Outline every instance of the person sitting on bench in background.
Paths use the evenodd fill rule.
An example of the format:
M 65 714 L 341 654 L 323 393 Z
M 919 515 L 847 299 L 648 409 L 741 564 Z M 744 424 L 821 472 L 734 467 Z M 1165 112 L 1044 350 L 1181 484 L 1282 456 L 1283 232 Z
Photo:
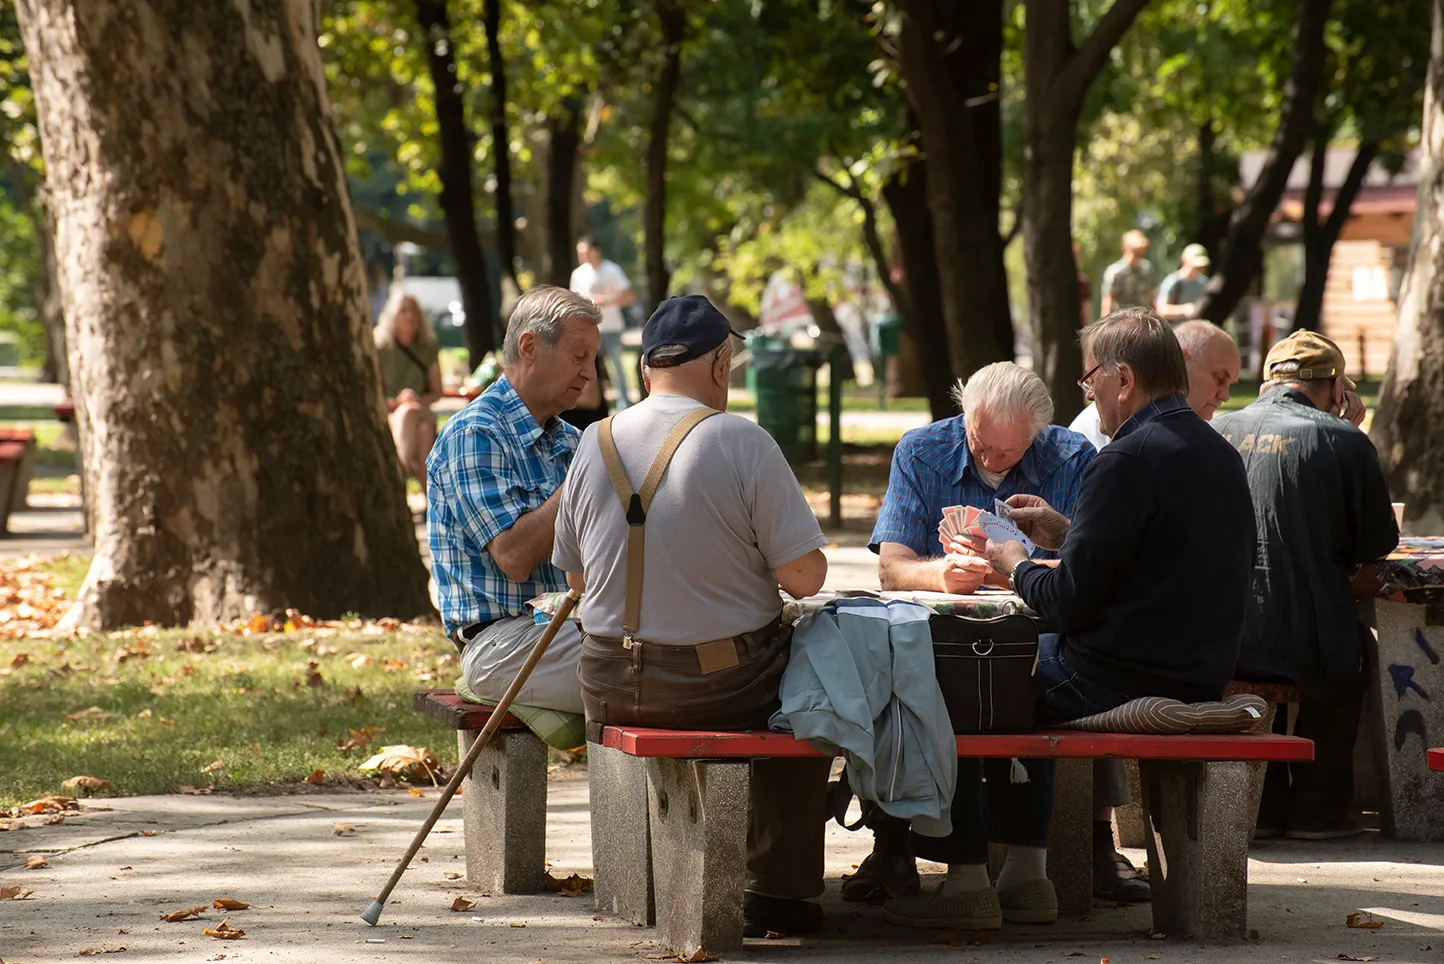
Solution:
M 1313 763 L 1269 764 L 1255 835 L 1317 840 L 1354 836 L 1364 829 L 1353 816 L 1353 757 L 1366 685 L 1363 662 L 1368 627 L 1359 621 L 1350 583 L 1357 566 L 1384 557 L 1397 546 L 1399 533 L 1382 467 L 1372 442 L 1357 426 L 1365 411 L 1345 373 L 1345 358 L 1336 343 L 1312 331 L 1298 331 L 1273 346 L 1265 359 L 1266 382 L 1259 398 L 1243 410 L 1220 417 L 1213 426 L 1242 455 L 1255 507 L 1257 544 L 1250 599 L 1237 674 L 1243 680 L 1294 682 L 1302 696 L 1293 734 L 1315 741 Z M 1287 732 L 1287 712 L 1275 718 L 1275 732 Z
M 1095 451 L 1083 436 L 1052 424 L 1053 403 L 1039 375 L 1006 361 L 979 369 L 956 393 L 963 414 L 906 433 L 895 450 L 886 495 L 869 545 L 879 556 L 879 580 L 883 590 L 927 590 L 966 594 L 975 591 L 989 573 L 988 562 L 967 546 L 939 546 L 937 528 L 946 505 L 969 505 L 992 512 L 994 501 L 1024 492 L 1071 508 Z M 842 886 L 845 900 L 901 898 L 886 905 L 889 919 L 920 926 L 952 926 L 939 920 L 964 921 L 965 928 L 1001 926 L 1000 912 L 1015 920 L 1056 919 L 1057 903 L 1044 869 L 1051 792 L 1047 789 L 1051 771 L 1021 785 L 1009 781 L 1009 760 L 958 759 L 957 789 L 951 810 L 953 834 L 941 838 L 909 833 L 908 823 L 875 810 L 867 815 L 875 834 L 874 850 Z M 938 893 L 913 898 L 920 885 L 914 856 L 957 867 Z M 1008 846 L 1008 861 L 994 893 L 985 869 L 989 837 Z M 1044 808 L 1035 820 L 1027 816 L 1037 807 Z M 1054 558 L 1056 553 L 1042 550 L 1039 557 Z M 1106 851 L 1113 853 L 1111 828 Z
M 1102 432 L 1113 439 L 1085 470 L 1071 520 L 1035 494 L 1010 496 L 1011 518 L 1036 545 L 1060 551 L 1057 567 L 1038 565 L 1020 542 L 986 542 L 984 550 L 995 573 L 1006 574 L 1018 595 L 1059 633 L 1041 635 L 1034 684 L 1039 724 L 1066 723 L 1111 710 L 1143 696 L 1163 697 L 1189 704 L 1218 701 L 1232 676 L 1240 645 L 1254 545 L 1253 512 L 1243 467 L 1237 453 L 1188 406 L 1185 360 L 1171 327 L 1145 308 L 1124 308 L 1082 331 L 1085 372 L 1079 386 L 1097 404 Z M 1253 708 L 1228 704 L 1211 706 L 1211 724 L 1225 723 Z M 1051 790 L 1052 761 L 1027 761 L 1029 776 Z M 1051 814 L 1051 800 L 1027 813 L 1044 827 Z M 976 866 L 972 875 L 985 880 L 986 866 Z
M 510 318 L 503 346 L 503 376 L 444 425 L 428 462 L 428 538 L 445 630 L 462 651 L 462 669 L 467 685 L 481 699 L 499 700 L 545 630 L 525 610 L 526 603 L 539 594 L 566 590 L 564 574 L 550 564 L 559 493 L 581 433 L 558 416 L 573 407 L 595 375 L 601 312 L 588 298 L 555 286 L 534 286 L 519 299 Z M 516 700 L 520 704 L 580 714 L 583 705 L 576 677 L 581 635 L 570 621 L 558 633 Z
M 573 588 L 587 590 L 580 609 L 583 632 L 579 675 L 589 726 L 622 725 L 729 730 L 765 729 L 779 705 L 779 685 L 790 654 L 792 626 L 782 624 L 779 587 L 798 598 L 817 593 L 826 577 L 825 539 L 780 448 L 767 432 L 746 419 L 725 413 L 733 348 L 729 322 L 705 297 L 695 295 L 665 300 L 644 326 L 642 351 L 648 398 L 585 431 L 561 497 L 553 558 Z M 744 912 L 744 936 L 813 931 L 821 925 L 822 911 L 810 899 L 822 893 L 828 759 L 753 761 Z

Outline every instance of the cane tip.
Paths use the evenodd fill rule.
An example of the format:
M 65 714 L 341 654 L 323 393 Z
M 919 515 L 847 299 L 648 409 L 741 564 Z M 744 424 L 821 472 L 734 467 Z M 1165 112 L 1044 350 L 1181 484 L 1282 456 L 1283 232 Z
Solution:
M 362 914 L 361 919 L 369 925 L 373 926 L 377 926 L 383 908 L 381 902 L 374 899 Z

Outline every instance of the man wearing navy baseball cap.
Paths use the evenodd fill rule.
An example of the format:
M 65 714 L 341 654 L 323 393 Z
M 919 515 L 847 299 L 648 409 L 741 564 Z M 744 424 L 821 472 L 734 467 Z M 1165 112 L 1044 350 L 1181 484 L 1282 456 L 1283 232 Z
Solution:
M 644 401 L 586 429 L 567 478 L 558 511 L 552 560 L 573 588 L 584 589 L 579 677 L 590 731 L 601 724 L 732 730 L 764 729 L 780 705 L 779 685 L 789 657 L 792 627 L 782 623 L 779 586 L 798 599 L 818 592 L 826 576 L 825 540 L 790 467 L 772 437 L 749 420 L 725 413 L 735 333 L 722 313 L 702 295 L 668 299 L 649 318 L 643 330 L 643 374 L 650 393 Z M 811 899 L 822 893 L 825 792 L 830 760 L 754 760 L 743 931 L 751 937 L 816 930 L 823 912 Z

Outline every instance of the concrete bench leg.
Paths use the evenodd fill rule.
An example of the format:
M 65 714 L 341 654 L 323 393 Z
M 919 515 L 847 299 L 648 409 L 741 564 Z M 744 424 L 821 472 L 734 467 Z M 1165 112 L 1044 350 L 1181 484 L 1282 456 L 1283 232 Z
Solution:
M 750 799 L 750 763 L 742 761 L 655 759 L 647 761 L 649 781 L 648 795 L 657 925 L 662 946 L 688 957 L 701 947 L 712 955 L 742 948 L 742 907 Z
M 1048 864 L 1048 873 L 1057 893 L 1060 914 L 1082 914 L 1091 911 L 1092 893 L 1092 759 L 1059 758 L 1057 762 Z
M 1125 760 L 1130 789 L 1131 803 L 1114 809 L 1114 824 L 1119 846 L 1123 848 L 1136 849 L 1145 849 L 1147 835 L 1142 810 L 1140 781 L 1137 760 Z
M 545 881 L 547 765 L 546 745 L 528 730 L 505 730 L 495 733 L 463 785 L 463 817 L 468 883 L 474 888 L 493 894 L 539 893 L 548 890 Z M 469 751 L 478 731 L 458 731 L 458 750 L 462 757 Z
M 599 911 L 618 916 L 637 925 L 652 926 L 656 923 L 652 873 L 647 767 L 645 760 L 593 743 L 588 746 L 588 773 L 596 906 Z
M 1178 763 L 1143 760 L 1140 764 L 1145 818 L 1149 828 L 1148 846 L 1154 930 L 1175 938 L 1205 941 L 1243 940 L 1247 933 L 1247 855 L 1254 814 L 1244 812 L 1252 799 L 1253 768 L 1246 762 Z

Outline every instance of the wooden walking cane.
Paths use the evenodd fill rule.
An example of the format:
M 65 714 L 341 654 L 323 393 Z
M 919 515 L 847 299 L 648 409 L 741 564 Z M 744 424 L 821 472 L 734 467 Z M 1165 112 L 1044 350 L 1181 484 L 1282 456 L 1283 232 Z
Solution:
M 361 915 L 362 920 L 373 926 L 377 925 L 385 903 L 464 779 L 468 775 L 480 753 L 505 718 L 510 707 L 557 633 L 581 598 L 581 594 L 576 589 L 570 589 L 523 665 L 493 710 L 490 717 L 443 791 L 432 811 L 412 841 L 405 855 L 378 896 Z

